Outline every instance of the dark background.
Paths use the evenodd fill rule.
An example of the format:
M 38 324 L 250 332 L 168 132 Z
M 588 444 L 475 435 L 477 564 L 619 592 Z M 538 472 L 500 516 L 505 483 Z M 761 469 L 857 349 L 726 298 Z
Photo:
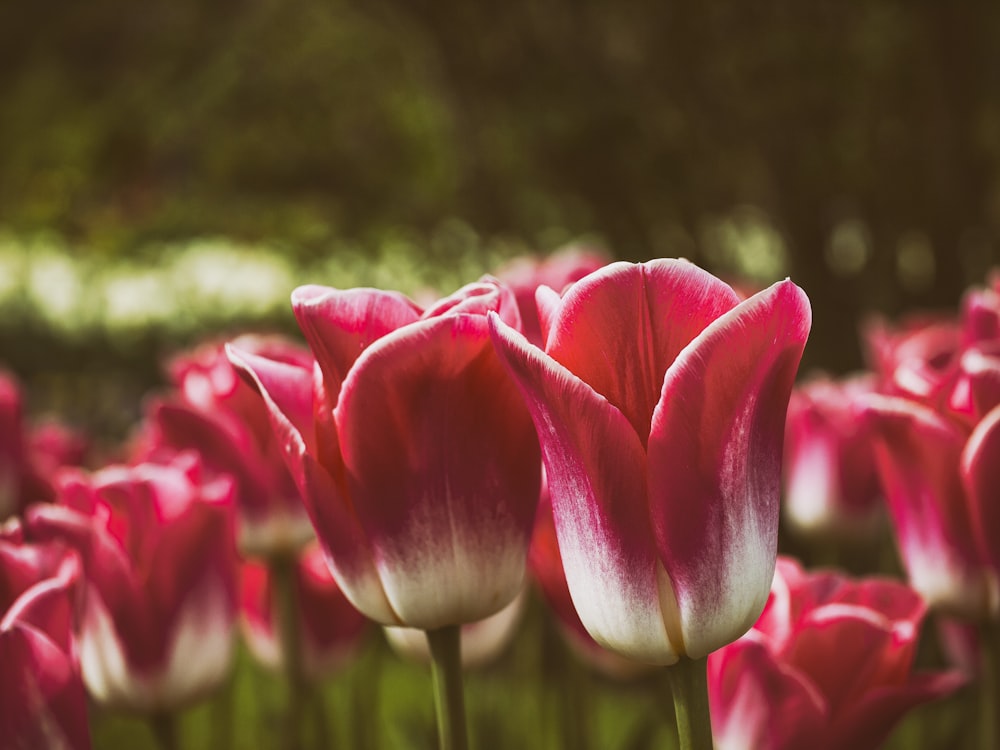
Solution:
M 754 270 L 725 237 L 764 227 L 782 251 L 755 281 L 785 273 L 806 289 L 814 305 L 814 330 L 804 366 L 841 372 L 861 366 L 857 321 L 870 310 L 894 316 L 912 308 L 955 307 L 964 289 L 1000 260 L 1000 2 L 817 1 L 693 2 L 526 0 L 438 3 L 421 0 L 147 0 L 38 0 L 0 4 L 0 226 L 17 238 L 54 231 L 75 254 L 155 262 L 156 243 L 206 235 L 252 241 L 278 239 L 294 262 L 309 264 L 348 241 L 373 252 L 401 232 L 426 245 L 426 263 L 445 266 L 469 247 L 431 242 L 443 223 L 459 220 L 482 238 L 511 238 L 544 252 L 580 236 L 601 242 L 618 258 L 684 255 L 722 275 Z M 94 336 L 69 340 L 34 321 L 8 317 L 0 323 L 0 358 L 41 389 L 67 371 L 80 382 L 130 376 L 136 393 L 157 377 L 157 355 L 173 342 L 162 331 L 132 336 L 127 348 Z

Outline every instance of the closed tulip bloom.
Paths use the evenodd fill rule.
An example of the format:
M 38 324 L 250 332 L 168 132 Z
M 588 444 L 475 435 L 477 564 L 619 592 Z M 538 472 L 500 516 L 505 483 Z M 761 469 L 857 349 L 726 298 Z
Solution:
M 61 539 L 80 554 L 85 574 L 85 607 L 79 644 L 83 679 L 91 696 L 98 705 L 140 712 L 168 712 L 197 699 L 219 686 L 229 673 L 237 608 L 232 484 L 227 478 L 200 484 L 196 464 L 163 466 L 148 464 L 107 468 L 91 476 L 76 472 L 62 476 L 59 505 L 35 505 L 26 515 L 26 531 L 35 539 Z
M 852 580 L 830 572 L 807 573 L 793 560 L 782 558 L 778 563 L 770 599 L 760 619 L 749 634 L 709 656 L 709 691 L 716 747 L 720 750 L 864 750 L 879 747 L 899 719 L 915 706 L 949 695 L 966 681 L 958 672 L 912 673 L 925 606 L 918 595 L 903 584 L 879 578 Z
M 236 481 L 236 498 L 239 515 L 239 538 L 242 551 L 255 555 L 294 554 L 313 537 L 313 532 L 296 485 L 285 465 L 282 449 L 274 437 L 265 405 L 253 388 L 245 383 L 227 359 L 223 345 L 207 343 L 174 358 L 169 369 L 176 391 L 152 404 L 135 449 L 135 460 L 169 461 L 178 451 L 192 450 L 198 453 L 206 469 L 231 476 Z M 235 341 L 242 350 L 305 369 L 312 369 L 314 359 L 308 350 L 281 337 L 245 335 Z
M 788 398 L 811 323 L 808 300 L 797 286 L 786 280 L 742 302 L 727 284 L 684 260 L 657 260 L 642 264 L 614 263 L 574 283 L 564 295 L 542 288 L 537 297 L 547 341 L 544 353 L 496 316 L 489 316 L 495 344 L 522 389 L 539 433 L 562 559 L 574 605 L 589 633 L 600 643 L 627 656 L 656 664 L 674 664 L 682 655 L 696 660 L 740 636 L 753 624 L 767 599 L 776 553 L 783 434 Z
M 298 288 L 292 298 L 294 312 L 319 365 L 313 370 L 231 348 L 230 357 L 260 390 L 337 582 L 356 608 L 381 624 L 432 629 L 479 620 L 505 607 L 522 587 L 528 541 L 538 495 L 540 459 L 531 421 L 515 386 L 492 349 L 485 313 L 495 310 L 516 327 L 520 322 L 513 294 L 493 280 L 468 285 L 424 312 L 403 295 L 371 289 L 340 290 L 314 286 Z
M 793 390 L 788 408 L 785 439 L 785 516 L 795 530 L 806 535 L 851 537 L 873 531 L 882 515 L 881 494 L 869 437 L 857 412 L 858 398 L 874 391 L 875 383 L 871 376 L 855 376 L 839 381 L 826 377 L 816 378 Z
M 296 621 L 300 624 L 299 642 L 301 646 L 302 673 L 311 680 L 319 680 L 331 674 L 344 665 L 356 651 L 370 624 L 347 600 L 331 576 L 318 545 L 310 545 L 299 555 L 295 575 L 295 600 L 300 609 Z M 241 571 L 241 607 L 244 633 L 251 652 L 258 662 L 276 671 L 282 667 L 284 659 L 278 635 L 278 618 L 273 583 L 267 566 L 257 561 L 248 561 L 243 564 Z
M 73 639 L 76 616 L 77 587 L 80 574 L 78 558 L 57 543 L 24 544 L 19 528 L 7 526 L 0 537 L 0 694 L 0 745 L 13 750 L 44 748 L 55 750 L 87 750 L 91 746 L 88 726 L 86 696 L 80 676 Z

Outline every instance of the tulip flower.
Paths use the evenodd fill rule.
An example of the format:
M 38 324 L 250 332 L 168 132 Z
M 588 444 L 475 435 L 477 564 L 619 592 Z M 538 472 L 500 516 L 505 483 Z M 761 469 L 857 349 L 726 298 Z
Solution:
M 76 619 L 76 599 L 80 560 L 58 543 L 25 544 L 19 526 L 7 525 L 0 536 L 0 692 L 0 744 L 6 748 L 49 748 L 53 750 L 90 750 L 86 700 L 72 637 Z
M 882 516 L 881 494 L 868 435 L 856 413 L 857 398 L 874 391 L 875 383 L 871 376 L 856 376 L 840 381 L 821 376 L 793 390 L 788 408 L 785 438 L 785 514 L 792 527 L 803 535 L 849 537 L 863 536 L 873 530 Z
M 539 432 L 559 544 L 573 603 L 587 630 L 598 642 L 629 657 L 657 664 L 673 664 L 682 656 L 698 659 L 744 633 L 754 623 L 767 598 L 776 553 L 783 431 L 790 390 L 811 323 L 806 295 L 788 280 L 741 302 L 729 286 L 684 260 L 660 260 L 638 265 L 615 263 L 576 282 L 562 297 L 550 290 L 538 291 L 541 318 L 549 324 L 544 353 L 496 316 L 489 317 L 496 347 L 521 387 Z
M 292 295 L 293 310 L 318 363 L 311 369 L 230 348 L 230 358 L 260 391 L 337 583 L 359 611 L 382 624 L 426 629 L 432 652 L 442 745 L 464 747 L 465 730 L 461 688 L 459 625 L 488 617 L 508 604 L 522 587 L 527 547 L 538 494 L 540 467 L 539 449 L 529 414 L 491 345 L 485 314 L 494 311 L 518 328 L 521 322 L 512 293 L 492 279 L 466 286 L 424 311 L 401 294 L 369 289 L 340 290 L 315 286 L 300 287 Z
M 85 607 L 79 644 L 84 682 L 94 702 L 103 706 L 150 714 L 167 714 L 215 689 L 227 677 L 231 660 L 236 610 L 236 568 L 231 481 L 222 478 L 203 484 L 198 481 L 198 465 L 179 461 L 174 464 L 109 467 L 90 476 L 69 471 L 60 478 L 60 505 L 34 505 L 26 514 L 26 531 L 33 539 L 60 539 L 80 553 L 85 575 Z
M 318 362 L 318 371 L 230 347 L 230 358 L 260 390 L 335 577 L 348 599 L 364 614 L 382 624 L 430 629 L 482 619 L 508 604 L 522 587 L 527 546 L 538 493 L 540 462 L 531 421 L 515 387 L 492 350 L 486 323 L 486 311 L 498 311 L 516 327 L 520 322 L 512 293 L 491 280 L 466 286 L 424 312 L 401 294 L 370 289 L 341 290 L 315 286 L 297 288 L 292 297 L 293 309 Z
M 368 620 L 349 603 L 331 576 L 318 545 L 309 545 L 298 558 L 295 575 L 295 601 L 300 610 L 296 620 L 300 625 L 299 643 L 302 675 L 316 682 L 342 667 L 357 649 L 367 629 Z M 256 560 L 243 563 L 241 574 L 241 603 L 243 630 L 251 652 L 258 662 L 273 670 L 281 669 L 284 658 L 278 631 L 278 615 L 273 584 L 268 567 Z
M 228 360 L 222 345 L 205 344 L 172 359 L 169 369 L 176 390 L 166 398 L 153 402 L 134 452 L 136 461 L 168 462 L 178 451 L 195 450 L 206 469 L 231 476 L 235 480 L 240 522 L 240 547 L 247 554 L 267 556 L 294 555 L 314 535 L 296 486 L 285 465 L 281 448 L 274 439 L 264 403 L 237 373 Z M 308 351 L 280 337 L 244 335 L 233 342 L 243 350 L 303 368 L 313 368 L 313 358 Z
M 770 597 L 761 617 L 749 634 L 709 656 L 709 690 L 716 746 L 721 750 L 862 750 L 879 747 L 897 721 L 915 706 L 952 694 L 966 679 L 957 671 L 912 673 L 925 606 L 917 594 L 901 583 L 875 578 L 852 580 L 830 572 L 807 573 L 794 561 L 783 557 L 778 563 Z
M 56 494 L 50 480 L 58 467 L 82 463 L 87 444 L 80 436 L 65 427 L 54 422 L 46 422 L 28 430 L 24 423 L 24 400 L 21 387 L 13 375 L 0 371 L 0 521 L 23 511 L 32 502 L 51 502 Z

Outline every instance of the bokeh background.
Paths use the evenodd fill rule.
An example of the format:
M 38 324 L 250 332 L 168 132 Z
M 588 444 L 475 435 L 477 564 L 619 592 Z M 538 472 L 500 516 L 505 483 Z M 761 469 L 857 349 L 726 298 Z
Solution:
M 790 274 L 814 301 L 815 323 L 804 366 L 844 372 L 862 364 L 856 329 L 864 315 L 953 305 L 1000 257 L 1000 4 L 986 0 L 948 3 L 763 0 L 756 2 L 518 0 L 439 3 L 422 0 L 151 0 L 147 2 L 40 0 L 0 5 L 0 358 L 29 384 L 33 409 L 52 410 L 108 435 L 121 435 L 135 416 L 141 394 L 157 383 L 164 354 L 211 332 L 223 335 L 255 324 L 292 330 L 287 294 L 298 282 L 450 289 L 520 252 L 546 252 L 571 242 L 597 245 L 626 260 L 681 254 L 724 276 L 763 284 Z

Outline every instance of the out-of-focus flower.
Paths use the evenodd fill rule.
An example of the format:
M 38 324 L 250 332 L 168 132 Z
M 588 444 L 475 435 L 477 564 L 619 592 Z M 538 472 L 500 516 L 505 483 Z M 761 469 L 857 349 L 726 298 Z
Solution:
M 683 656 L 698 658 L 742 635 L 755 621 L 767 599 L 776 553 L 784 425 L 789 395 L 812 319 L 805 293 L 786 280 L 742 302 L 728 285 L 686 261 L 658 260 L 643 264 L 614 263 L 573 284 L 563 296 L 541 288 L 537 296 L 542 319 L 551 321 L 544 353 L 496 316 L 489 316 L 495 344 L 522 388 L 539 433 L 562 558 L 575 609 L 594 640 L 633 659 L 670 665 Z
M 526 597 L 526 588 L 501 610 L 479 621 L 463 624 L 460 633 L 462 666 L 466 669 L 473 669 L 485 666 L 496 660 L 510 643 L 522 618 Z M 396 627 L 384 627 L 384 632 L 387 640 L 394 651 L 410 661 L 426 664 L 431 664 L 431 655 L 425 631 L 413 628 Z
M 857 400 L 861 395 L 873 392 L 876 383 L 871 376 L 861 375 L 837 381 L 825 376 L 815 378 L 793 390 L 788 409 L 785 436 L 785 516 L 792 528 L 805 535 L 854 537 L 873 531 L 882 517 L 882 502 L 870 439 L 857 412 Z
M 512 259 L 497 270 L 497 277 L 513 290 L 522 320 L 522 330 L 527 340 L 543 348 L 547 331 L 543 327 L 535 300 L 536 290 L 543 286 L 561 293 L 570 284 L 608 264 L 609 259 L 604 252 L 581 246 L 570 246 L 547 257 L 523 256 Z
M 86 700 L 72 637 L 77 615 L 76 598 L 80 570 L 79 559 L 58 543 L 24 544 L 20 528 L 16 523 L 5 526 L 0 536 L 0 744 L 13 750 L 44 748 L 55 750 L 87 750 L 90 746 Z
M 319 364 L 319 371 L 230 348 L 230 358 L 259 387 L 335 577 L 348 599 L 362 612 L 379 623 L 431 629 L 479 620 L 505 607 L 522 587 L 527 547 L 538 494 L 540 459 L 533 426 L 516 388 L 494 352 L 487 329 L 486 312 L 497 311 L 516 327 L 520 320 L 512 292 L 488 278 L 465 287 L 423 312 L 401 294 L 370 289 L 339 290 L 311 285 L 294 291 L 293 309 Z
M 318 680 L 330 675 L 345 664 L 357 649 L 369 625 L 369 621 L 350 604 L 331 576 L 318 545 L 310 545 L 300 554 L 295 571 L 295 600 L 299 607 L 297 621 L 300 625 L 299 642 L 301 646 L 301 671 L 308 679 Z M 284 657 L 278 633 L 278 611 L 270 572 L 267 565 L 257 561 L 248 561 L 242 565 L 241 588 L 241 606 L 244 635 L 251 652 L 258 662 L 273 670 L 281 669 Z
M 232 483 L 227 478 L 200 484 L 197 463 L 179 460 L 174 464 L 109 467 L 90 476 L 69 470 L 60 477 L 60 505 L 34 505 L 26 512 L 26 533 L 36 540 L 60 539 L 79 552 L 85 575 L 85 608 L 79 644 L 83 678 L 90 695 L 100 705 L 141 712 L 171 711 L 215 689 L 228 676 L 236 615 L 236 561 Z
M 921 704 L 948 695 L 964 683 L 965 678 L 957 672 L 913 673 L 912 669 L 925 607 L 917 594 L 901 583 L 875 578 L 855 581 L 830 572 L 807 573 L 795 562 L 783 557 L 779 562 L 767 606 L 754 628 L 739 640 L 709 656 L 709 696 L 716 746 L 720 750 L 839 750 L 844 747 L 859 750 L 878 747 L 905 712 Z
M 13 375 L 0 370 L 0 521 L 23 511 L 32 502 L 51 502 L 56 495 L 51 479 L 58 467 L 81 464 L 88 444 L 81 436 L 65 427 L 54 422 L 43 423 L 28 431 L 24 423 L 24 401 L 21 387 Z
M 228 361 L 223 344 L 205 344 L 172 360 L 169 370 L 177 392 L 166 399 L 153 402 L 134 450 L 136 460 L 169 461 L 178 451 L 195 450 L 207 470 L 231 476 L 235 480 L 240 522 L 239 537 L 241 549 L 253 555 L 293 554 L 313 537 L 313 532 L 296 486 L 285 465 L 281 447 L 275 439 L 264 403 L 251 387 L 245 383 Z M 307 350 L 280 337 L 245 335 L 233 342 L 247 352 L 306 369 L 313 367 L 313 358 Z

